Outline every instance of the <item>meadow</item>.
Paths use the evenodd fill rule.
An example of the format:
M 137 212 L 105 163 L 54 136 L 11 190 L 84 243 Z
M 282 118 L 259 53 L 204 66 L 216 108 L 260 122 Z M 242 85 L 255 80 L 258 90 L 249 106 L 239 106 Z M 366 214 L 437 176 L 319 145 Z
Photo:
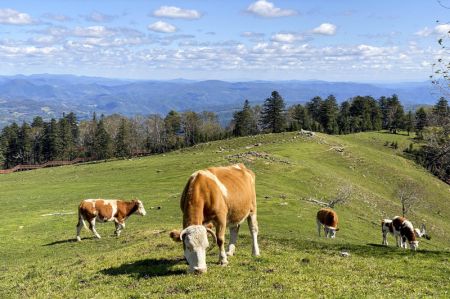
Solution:
M 0 176 L 0 298 L 164 298 L 168 297 L 183 298 L 256 298 L 263 297 L 304 298 L 331 297 L 335 298 L 384 297 L 450 297 L 450 187 L 404 156 L 402 150 L 409 146 L 409 136 L 376 132 L 337 136 L 318 134 L 311 138 L 295 132 L 254 136 L 207 143 L 166 154 L 140 158 L 43 169 Z M 230 258 L 228 267 L 217 266 L 218 250 L 214 245 L 207 255 L 208 273 L 201 275 L 187 274 L 181 244 L 173 242 L 168 235 L 171 229 L 181 228 L 180 194 L 190 174 L 201 168 L 230 164 L 241 161 L 256 173 L 256 181 L 261 258 L 252 257 L 249 233 L 246 222 L 241 227 L 235 256 Z M 86 198 L 140 198 L 148 211 L 145 217 L 131 216 L 120 238 L 113 237 L 114 225 L 110 223 L 96 225 L 102 239 L 94 239 L 92 233 L 83 229 L 81 242 L 75 242 L 76 209 L 80 201 Z M 421 239 L 417 253 L 396 248 L 394 238 L 389 236 L 389 246 L 381 246 L 381 219 L 401 214 L 401 206 L 395 194 L 398 184 L 406 179 L 413 179 L 421 188 L 424 198 L 407 217 L 417 226 L 425 222 L 432 240 Z M 334 240 L 317 237 L 315 215 L 320 206 L 310 202 L 310 198 L 326 201 L 333 198 L 341 186 L 352 186 L 353 191 L 350 203 L 335 207 L 340 219 L 340 230 Z M 398 141 L 398 150 L 383 145 L 387 142 Z M 340 256 L 345 250 L 350 256 Z

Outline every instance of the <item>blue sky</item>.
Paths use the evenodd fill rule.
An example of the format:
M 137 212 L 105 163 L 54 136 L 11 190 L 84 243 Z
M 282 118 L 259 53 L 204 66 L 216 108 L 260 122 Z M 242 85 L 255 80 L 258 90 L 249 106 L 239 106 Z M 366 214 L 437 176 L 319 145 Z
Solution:
M 0 1 L 0 75 L 51 73 L 141 79 L 171 79 L 175 78 L 237 80 L 303 80 L 314 79 L 336 81 L 382 82 L 425 81 L 432 72 L 431 64 L 441 55 L 437 40 L 450 30 L 450 10 L 442 6 L 450 6 L 450 0 L 435 1 L 431 0 L 362 1 L 338 0 L 292 1 L 273 0 L 223 1 L 189 0 L 177 1 L 108 0 Z

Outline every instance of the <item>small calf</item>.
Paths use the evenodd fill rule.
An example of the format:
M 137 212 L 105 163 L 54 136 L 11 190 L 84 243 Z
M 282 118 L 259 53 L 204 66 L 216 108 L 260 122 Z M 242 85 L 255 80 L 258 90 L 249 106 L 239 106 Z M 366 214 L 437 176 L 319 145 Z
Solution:
M 407 248 L 407 244 L 406 241 L 408 241 L 411 250 L 416 250 L 418 247 L 418 241 L 416 240 L 417 234 L 425 235 L 420 231 L 414 229 L 412 223 L 405 218 L 400 216 L 395 216 L 392 220 L 386 219 L 382 220 L 382 228 L 383 240 L 382 245 L 388 245 L 387 238 L 388 232 L 394 235 L 396 239 L 397 247 Z
M 110 222 L 114 221 L 116 230 L 115 231 L 116 236 L 120 235 L 121 231 L 125 226 L 125 220 L 130 216 L 135 213 L 139 215 L 144 216 L 146 212 L 142 202 L 139 200 L 126 201 L 113 199 L 105 200 L 107 199 L 88 199 L 81 201 L 78 210 L 77 241 L 81 241 L 80 232 L 83 226 L 86 227 L 84 220 L 88 221 L 90 230 L 94 233 L 95 237 L 101 238 L 95 228 L 96 220 L 103 222 Z
M 325 237 L 335 238 L 336 233 L 339 229 L 338 227 L 337 229 L 338 221 L 338 217 L 335 211 L 329 208 L 323 208 L 318 211 L 317 216 L 317 220 L 316 218 L 319 237 L 321 236 L 320 232 L 323 225 L 324 229 Z

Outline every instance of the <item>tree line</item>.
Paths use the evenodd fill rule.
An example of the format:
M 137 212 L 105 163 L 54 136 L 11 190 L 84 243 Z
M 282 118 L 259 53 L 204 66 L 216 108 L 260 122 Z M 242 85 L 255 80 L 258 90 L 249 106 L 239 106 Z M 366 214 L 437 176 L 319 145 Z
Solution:
M 0 137 L 0 160 L 5 168 L 10 168 L 18 164 L 39 164 L 53 160 L 70 160 L 79 157 L 97 160 L 126 157 L 142 154 L 161 153 L 205 142 L 237 136 L 242 136 L 298 130 L 302 129 L 331 134 L 344 134 L 385 129 L 396 134 L 398 130 L 415 131 L 420 135 L 428 125 L 428 117 L 421 114 L 426 110 L 406 113 L 397 96 L 382 97 L 377 100 L 369 96 L 357 96 L 338 104 L 333 94 L 326 98 L 314 97 L 303 105 L 297 104 L 286 108 L 286 102 L 276 90 L 260 105 L 250 105 L 249 101 L 245 99 L 243 107 L 234 113 L 231 122 L 225 127 L 221 126 L 215 113 L 206 111 L 198 113 L 193 111 L 179 112 L 172 110 L 164 116 L 157 114 L 129 118 L 116 114 L 99 117 L 94 113 L 91 119 L 79 121 L 74 113 L 65 114 L 59 119 L 44 120 L 36 116 L 30 124 L 25 122 L 20 126 L 15 123 L 3 128 Z

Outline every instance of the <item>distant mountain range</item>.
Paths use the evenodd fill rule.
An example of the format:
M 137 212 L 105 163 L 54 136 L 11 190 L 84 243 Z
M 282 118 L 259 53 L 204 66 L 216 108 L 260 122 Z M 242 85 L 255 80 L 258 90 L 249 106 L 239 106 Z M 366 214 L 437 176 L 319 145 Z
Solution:
M 126 80 L 66 75 L 39 74 L 28 76 L 0 76 L 0 127 L 12 122 L 30 121 L 33 117 L 39 115 L 47 119 L 61 116 L 63 112 L 75 112 L 80 119 L 89 118 L 93 112 L 106 115 L 117 113 L 129 116 L 140 114 L 146 115 L 156 113 L 165 114 L 172 109 L 179 111 L 191 110 L 198 111 L 207 110 L 217 112 L 224 123 L 231 118 L 232 112 L 241 107 L 246 98 L 253 104 L 261 104 L 275 89 L 281 94 L 288 105 L 305 102 L 316 96 L 326 97 L 331 94 L 335 95 L 339 102 L 358 95 L 369 95 L 376 98 L 397 94 L 404 105 L 410 107 L 422 104 L 435 104 L 437 97 L 430 82 L 422 82 L 387 84 L 372 84 L 348 82 L 306 81 L 262 81 L 230 82 L 214 80 L 196 81 L 180 79 L 165 81 Z

